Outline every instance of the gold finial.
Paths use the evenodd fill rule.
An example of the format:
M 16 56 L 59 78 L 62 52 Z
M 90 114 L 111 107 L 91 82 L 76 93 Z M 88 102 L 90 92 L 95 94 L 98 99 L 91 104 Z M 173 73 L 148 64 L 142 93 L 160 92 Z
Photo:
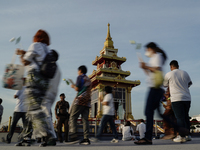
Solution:
M 104 48 L 107 48 L 105 47 L 110 48 L 114 48 L 112 39 L 110 35 L 110 25 L 108 22 L 108 27 L 106 41 L 104 43 Z
M 108 26 L 107 37 L 106 39 L 109 39 L 107 38 L 112 39 L 110 35 L 110 24 L 108 22 Z

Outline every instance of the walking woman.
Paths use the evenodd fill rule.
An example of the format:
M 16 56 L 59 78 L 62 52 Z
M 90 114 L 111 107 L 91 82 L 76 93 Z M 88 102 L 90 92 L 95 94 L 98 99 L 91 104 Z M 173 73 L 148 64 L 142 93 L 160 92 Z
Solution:
M 149 93 L 148 91 L 147 98 L 145 111 L 146 119 L 146 129 L 145 138 L 139 140 L 139 141 L 133 143 L 140 145 L 151 145 L 152 143 L 153 122 L 154 110 L 157 109 L 158 109 L 159 112 L 159 107 L 160 101 L 163 95 L 163 89 L 161 88 L 162 84 L 162 81 L 160 85 L 159 83 L 158 85 L 157 80 L 159 80 L 159 77 L 156 78 L 157 74 L 162 73 L 162 68 L 167 58 L 167 57 L 164 51 L 159 48 L 155 43 L 152 42 L 146 45 L 146 50 L 145 55 L 148 57 L 150 57 L 150 60 L 148 64 L 141 62 L 140 67 L 144 70 L 147 75 L 147 82 L 149 89 Z M 161 77 L 162 79 L 162 74 Z
M 39 73 L 40 69 L 39 65 L 41 65 L 47 53 L 50 51 L 48 47 L 46 47 L 50 45 L 50 40 L 48 34 L 43 30 L 38 30 L 34 37 L 33 38 L 33 42 L 30 46 L 27 52 L 23 50 L 17 50 L 16 53 L 17 55 L 21 55 L 21 62 L 26 66 L 27 70 L 26 84 L 25 95 L 25 103 L 26 103 L 28 107 L 27 116 L 26 115 L 27 119 L 26 125 L 21 134 L 21 137 L 24 139 L 15 146 L 23 146 L 27 145 L 30 146 L 31 142 L 30 137 L 31 139 L 32 133 L 34 138 L 38 138 L 47 137 L 47 140 L 51 138 L 52 134 L 47 123 L 47 118 L 46 114 L 42 110 L 41 106 L 45 96 L 45 94 L 48 88 L 49 83 L 49 79 L 48 79 L 44 77 Z M 47 145 L 46 141 L 39 146 L 47 146 Z M 55 141 L 52 145 L 56 145 Z

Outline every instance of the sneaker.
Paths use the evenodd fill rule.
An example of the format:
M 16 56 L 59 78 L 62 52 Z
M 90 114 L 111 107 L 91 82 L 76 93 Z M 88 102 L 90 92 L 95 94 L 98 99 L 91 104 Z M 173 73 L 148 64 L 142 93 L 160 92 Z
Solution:
M 99 142 L 99 139 L 94 137 L 93 137 L 89 139 L 91 140 L 89 141 L 95 142 Z
M 12 142 L 8 140 L 7 140 L 3 137 L 2 138 L 2 142 L 9 144 Z
M 90 145 L 90 140 L 88 139 L 84 139 L 78 144 L 83 145 Z
M 17 146 L 31 146 L 31 139 L 23 139 L 22 141 L 14 145 Z
M 66 144 L 73 144 L 80 143 L 80 140 L 77 138 L 71 138 L 69 142 L 63 142 Z
M 160 139 L 164 140 L 173 139 L 175 136 L 172 134 L 168 135 L 166 135 Z
M 113 138 L 115 139 L 111 140 L 111 143 L 118 143 L 119 141 L 120 140 Z
M 178 142 L 182 143 L 186 142 L 186 138 L 185 137 L 181 137 L 179 134 L 177 137 L 173 139 L 174 142 Z
M 191 141 L 192 140 L 190 135 L 189 135 L 185 137 L 186 139 L 186 141 Z

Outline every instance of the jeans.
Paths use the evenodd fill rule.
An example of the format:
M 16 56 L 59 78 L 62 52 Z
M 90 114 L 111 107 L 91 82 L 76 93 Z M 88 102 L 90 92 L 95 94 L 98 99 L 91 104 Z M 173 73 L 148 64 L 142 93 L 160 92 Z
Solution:
M 110 125 L 111 130 L 112 128 L 113 135 L 115 139 L 118 139 L 118 135 L 115 125 L 114 120 L 114 116 L 108 115 L 103 115 L 102 119 L 101 120 L 100 128 L 98 130 L 97 137 L 98 139 L 101 135 L 103 131 L 103 130 L 105 127 L 107 123 L 108 121 Z
M 153 125 L 154 121 L 153 116 L 154 118 L 154 110 L 156 110 L 157 109 L 159 114 L 161 115 L 159 107 L 160 105 L 160 101 L 162 97 L 164 92 L 163 89 L 159 88 L 160 89 L 150 88 L 146 103 L 145 113 L 146 119 L 146 129 L 145 138 L 149 140 L 152 140 Z
M 89 111 L 89 107 L 85 106 L 78 105 L 74 105 L 74 107 L 73 105 L 70 113 L 70 139 L 73 139 L 78 137 L 77 134 L 77 120 L 80 114 L 81 114 L 83 123 L 83 125 L 84 139 L 88 139 L 89 137 L 89 123 L 88 119 Z
M 13 119 L 10 131 L 9 132 L 7 135 L 7 141 L 11 141 L 13 135 L 17 124 L 20 118 L 22 118 L 23 126 L 24 128 L 25 118 L 26 113 L 24 112 L 14 112 L 13 117 Z
M 188 128 L 186 129 L 190 130 L 189 112 L 191 101 L 178 101 L 176 102 L 172 102 L 172 108 L 174 112 L 175 116 L 177 120 L 177 124 L 181 127 Z

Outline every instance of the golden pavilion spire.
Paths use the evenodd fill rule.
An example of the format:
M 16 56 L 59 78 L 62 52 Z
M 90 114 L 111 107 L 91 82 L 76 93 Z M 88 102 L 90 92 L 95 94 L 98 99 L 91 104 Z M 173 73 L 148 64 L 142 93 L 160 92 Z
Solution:
M 114 48 L 112 39 L 110 35 L 110 25 L 108 22 L 108 27 L 106 41 L 104 43 L 104 48 Z

